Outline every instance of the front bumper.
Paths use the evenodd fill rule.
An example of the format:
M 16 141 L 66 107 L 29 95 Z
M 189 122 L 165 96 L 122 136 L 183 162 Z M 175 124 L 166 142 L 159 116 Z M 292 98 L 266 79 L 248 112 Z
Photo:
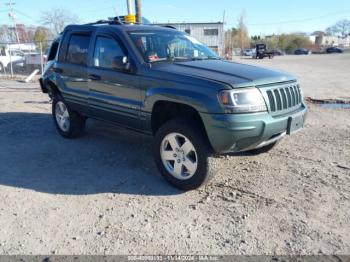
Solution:
M 288 132 L 288 128 L 291 118 L 297 115 L 302 115 L 304 123 L 308 109 L 303 104 L 299 109 L 282 116 L 275 117 L 271 116 L 268 112 L 248 114 L 212 114 L 200 113 L 207 132 L 208 137 L 214 151 L 218 153 L 240 152 L 262 147 L 275 142 L 283 138 Z

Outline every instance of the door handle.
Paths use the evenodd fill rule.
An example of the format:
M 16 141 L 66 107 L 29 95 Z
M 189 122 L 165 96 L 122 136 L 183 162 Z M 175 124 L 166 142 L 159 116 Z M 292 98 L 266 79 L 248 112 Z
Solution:
M 53 70 L 54 72 L 59 73 L 63 73 L 63 69 L 54 67 Z
M 101 80 L 101 76 L 93 74 L 90 74 L 89 77 L 90 80 L 97 81 Z

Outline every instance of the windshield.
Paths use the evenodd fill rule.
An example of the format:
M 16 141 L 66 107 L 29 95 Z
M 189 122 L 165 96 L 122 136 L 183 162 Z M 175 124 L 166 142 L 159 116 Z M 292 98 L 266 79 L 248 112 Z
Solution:
M 144 58 L 146 62 L 171 61 L 203 60 L 214 59 L 220 59 L 215 52 L 194 38 L 188 35 L 174 30 L 173 32 L 169 31 L 151 31 L 129 32 L 130 37 Z

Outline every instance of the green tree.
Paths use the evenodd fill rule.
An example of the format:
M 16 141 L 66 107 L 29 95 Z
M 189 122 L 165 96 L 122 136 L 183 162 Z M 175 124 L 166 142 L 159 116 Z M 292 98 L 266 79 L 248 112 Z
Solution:
M 33 39 L 35 43 L 39 46 L 41 42 L 43 50 L 45 50 L 47 48 L 48 44 L 48 30 L 46 28 L 42 27 L 37 27 L 37 28 L 34 35 L 34 39 Z

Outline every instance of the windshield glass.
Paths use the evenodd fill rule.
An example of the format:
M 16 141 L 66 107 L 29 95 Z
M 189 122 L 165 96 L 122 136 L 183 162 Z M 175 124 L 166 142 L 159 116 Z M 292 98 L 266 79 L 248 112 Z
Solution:
M 215 52 L 194 38 L 188 35 L 174 30 L 173 32 L 169 31 L 151 31 L 129 32 L 130 37 L 144 58 L 146 62 L 171 61 L 203 60 L 212 59 L 220 59 Z

